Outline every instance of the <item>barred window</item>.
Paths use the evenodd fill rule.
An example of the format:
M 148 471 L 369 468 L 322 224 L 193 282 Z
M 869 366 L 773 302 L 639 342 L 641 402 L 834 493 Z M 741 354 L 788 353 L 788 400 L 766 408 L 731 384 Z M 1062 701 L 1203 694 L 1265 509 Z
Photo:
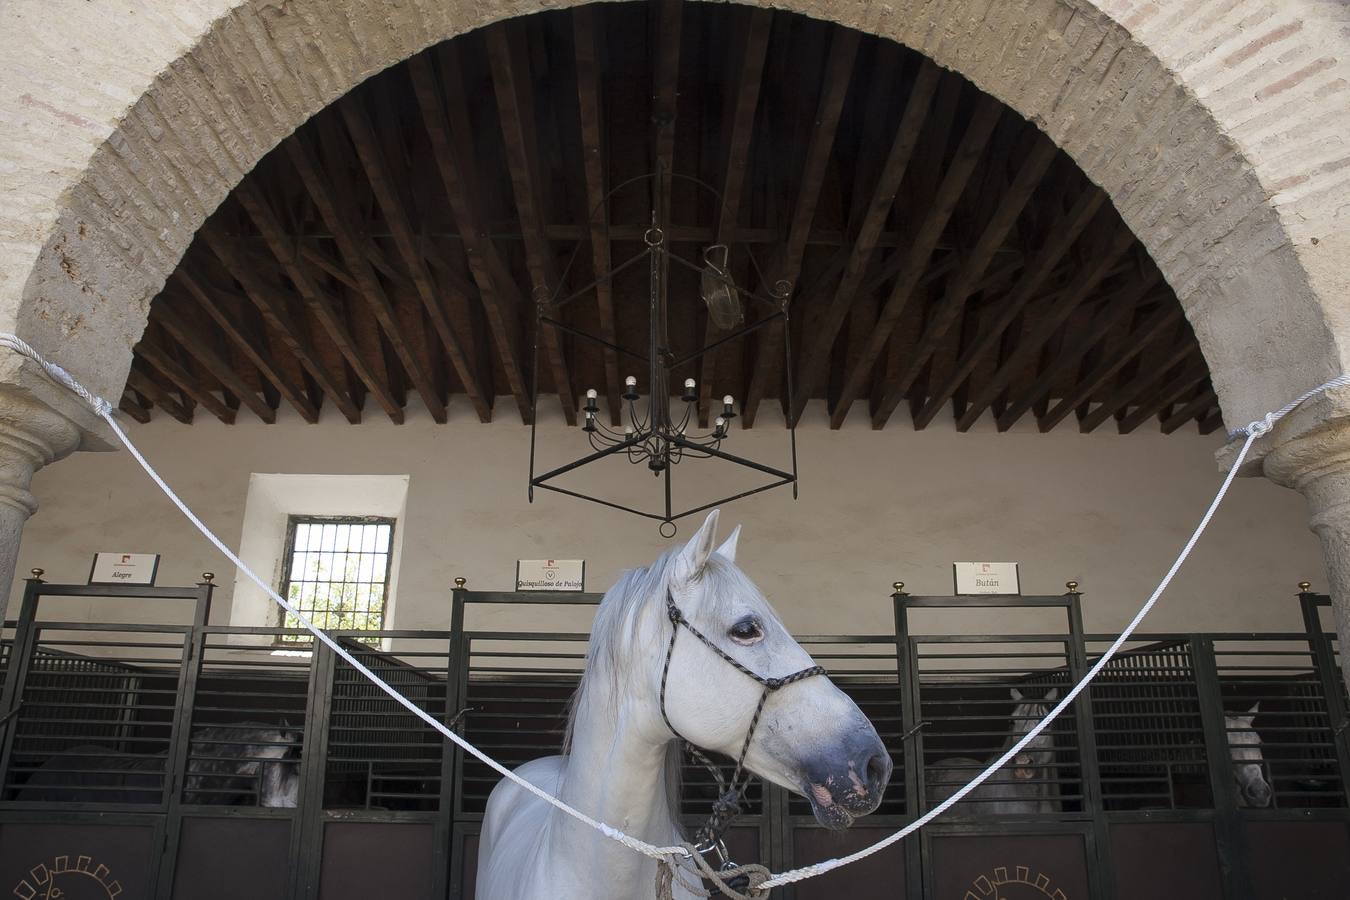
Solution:
M 305 613 L 316 626 L 325 629 L 378 630 L 383 628 L 390 573 L 393 519 L 374 517 L 349 517 L 290 516 L 284 565 L 283 594 L 293 606 Z M 300 627 L 298 619 L 283 610 L 282 627 L 293 628 Z M 308 642 L 305 635 L 292 635 L 279 638 L 282 643 Z

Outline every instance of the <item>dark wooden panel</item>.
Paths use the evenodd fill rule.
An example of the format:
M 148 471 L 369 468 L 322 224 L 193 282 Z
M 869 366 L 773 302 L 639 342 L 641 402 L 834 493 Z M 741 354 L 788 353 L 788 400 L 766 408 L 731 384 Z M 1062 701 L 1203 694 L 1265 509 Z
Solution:
M 1247 827 L 1248 865 L 1255 900 L 1331 900 L 1345 897 L 1350 891 L 1350 830 L 1341 822 L 1250 822 Z
M 24 824 L 0 824 L 0 896 L 24 899 L 59 897 L 69 900 L 136 900 L 150 896 L 154 829 L 150 826 L 121 823 L 99 824 Z
M 245 897 L 255 900 L 283 900 L 287 897 L 288 855 L 291 823 L 286 819 L 231 817 L 227 818 L 187 817 L 183 822 L 174 881 L 173 900 L 234 900 Z M 247 860 L 247 865 L 240 865 L 240 860 Z
M 1089 900 L 1084 837 L 1076 834 L 1031 834 L 1025 835 L 965 834 L 936 836 L 932 840 L 935 897 L 946 899 L 999 897 L 1005 900 Z
M 906 897 L 905 878 L 904 842 L 900 842 L 862 861 L 796 885 L 796 900 L 834 900 L 845 897 L 860 900 L 883 897 L 892 900 Z M 795 828 L 792 837 L 794 866 L 801 866 L 852 853 L 889 835 L 894 828 L 854 827 L 844 832 L 832 832 L 822 828 Z
M 320 900 L 367 900 L 385 897 L 432 898 L 434 848 L 433 843 L 434 830 L 432 824 L 345 822 L 328 824 L 325 829 L 320 882 Z
M 1213 829 L 1208 823 L 1123 823 L 1110 826 L 1110 840 L 1117 898 L 1147 897 L 1165 900 L 1221 900 L 1223 893 Z

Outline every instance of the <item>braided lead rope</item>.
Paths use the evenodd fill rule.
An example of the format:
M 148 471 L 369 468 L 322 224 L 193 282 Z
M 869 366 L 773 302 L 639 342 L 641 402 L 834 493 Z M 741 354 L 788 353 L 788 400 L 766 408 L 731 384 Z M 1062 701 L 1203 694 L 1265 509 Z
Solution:
M 109 425 L 145 471 L 204 536 L 278 604 L 295 615 L 302 625 L 385 693 L 476 758 L 546 802 L 635 851 L 660 861 L 663 866 L 677 866 L 677 858 L 692 858 L 702 868 L 707 862 L 689 846 L 655 847 L 585 815 L 523 779 L 450 730 L 387 684 L 286 602 L 218 539 L 168 486 L 120 428 L 112 415 L 112 405 L 87 391 L 63 369 L 44 360 L 32 347 L 12 333 L 0 333 L 0 344 L 38 363 L 49 376 L 84 399 Z M 1106 665 L 1137 628 L 1184 563 L 1223 500 L 1255 440 L 1270 431 L 1274 424 L 1312 397 L 1332 388 L 1350 385 L 1350 374 L 1342 374 L 1277 410 L 1233 432 L 1246 438 L 1216 495 L 1181 552 L 1147 601 L 1117 638 L 1083 677 L 1036 726 L 975 778 L 922 817 L 897 832 L 853 854 L 781 873 L 753 886 L 753 898 L 764 897 L 772 888 L 814 877 L 868 857 L 901 840 L 944 813 L 1016 756 L 1068 707 Z M 732 660 L 737 668 L 759 678 Z
M 540 799 L 630 849 L 662 862 L 690 854 L 684 846 L 660 847 L 644 842 L 581 812 L 529 782 L 493 759 L 400 693 L 362 663 L 336 641 L 315 626 L 305 614 L 291 605 L 245 563 L 192 512 L 149 463 L 117 423 L 108 402 L 91 394 L 63 369 L 46 361 L 29 345 L 12 334 L 0 333 L 0 346 L 7 347 L 39 364 L 48 375 L 86 401 L 108 424 L 121 442 L 150 477 L 196 528 L 250 580 L 344 661 L 386 693 L 389 697 L 480 761 Z

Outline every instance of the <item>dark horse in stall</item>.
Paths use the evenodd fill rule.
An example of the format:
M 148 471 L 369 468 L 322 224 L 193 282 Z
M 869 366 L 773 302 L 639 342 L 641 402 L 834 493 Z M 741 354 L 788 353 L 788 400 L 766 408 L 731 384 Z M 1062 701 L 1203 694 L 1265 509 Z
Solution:
M 298 805 L 300 731 L 248 722 L 241 725 L 201 727 L 193 732 L 184 797 L 186 803 L 294 808 Z M 99 745 L 80 745 L 53 756 L 35 771 L 15 798 L 22 801 L 126 803 L 158 803 L 164 784 L 165 754 L 150 756 L 124 754 Z

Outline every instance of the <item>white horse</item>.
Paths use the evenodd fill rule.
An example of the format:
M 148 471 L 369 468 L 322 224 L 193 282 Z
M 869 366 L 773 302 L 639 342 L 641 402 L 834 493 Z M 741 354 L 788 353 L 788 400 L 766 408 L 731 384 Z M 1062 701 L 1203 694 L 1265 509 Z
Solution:
M 1259 701 L 1244 715 L 1225 715 L 1225 726 L 1233 768 L 1233 773 L 1238 792 L 1237 802 L 1239 807 L 1263 808 L 1270 806 L 1274 793 L 1264 774 L 1265 760 L 1261 748 L 1262 740 L 1253 727 L 1254 718 L 1259 714 Z
M 826 678 L 804 677 L 768 694 L 763 684 L 728 660 L 766 680 L 804 673 L 812 659 L 791 637 L 763 595 L 734 564 L 739 527 L 715 553 L 716 510 L 685 547 L 664 554 L 650 567 L 626 572 L 604 597 L 595 617 L 584 674 L 573 707 L 568 754 L 531 761 L 516 770 L 522 777 L 589 815 L 652 844 L 664 846 L 683 841 L 672 787 L 678 774 L 678 738 L 735 758 L 744 752 L 745 768 L 808 799 L 820 824 L 837 830 L 877 808 L 893 765 L 875 730 L 854 703 Z M 622 846 L 503 779 L 489 797 L 480 838 L 477 883 L 477 900 L 634 900 L 654 897 L 657 862 Z M 672 621 L 667 608 L 677 609 L 689 626 Z M 693 897 L 675 881 L 676 897 Z M 672 644 L 672 628 L 682 631 Z

